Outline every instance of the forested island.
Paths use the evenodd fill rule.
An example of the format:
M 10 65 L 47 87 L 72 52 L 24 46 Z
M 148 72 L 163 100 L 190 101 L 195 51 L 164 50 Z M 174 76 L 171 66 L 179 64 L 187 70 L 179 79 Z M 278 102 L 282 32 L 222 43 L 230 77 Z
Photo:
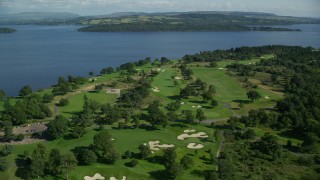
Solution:
M 320 23 L 319 19 L 307 18 L 289 17 L 277 16 L 272 14 L 260 13 L 220 12 L 190 12 L 192 13 L 153 14 L 131 15 L 116 17 L 91 18 L 80 20 L 81 24 L 90 26 L 81 28 L 77 31 L 84 32 L 150 32 L 154 31 L 158 32 L 169 31 L 300 31 L 299 29 L 295 29 L 274 27 L 276 25 L 304 24 L 315 23 Z
M 16 32 L 16 29 L 10 28 L 0 28 L 0 33 L 12 33 Z
M 0 177 L 7 179 L 81 179 L 95 177 L 126 179 L 158 179 L 162 180 L 179 179 L 320 179 L 320 93 L 319 89 L 320 75 L 320 51 L 311 47 L 283 46 L 262 46 L 260 47 L 243 47 L 226 50 L 205 51 L 173 60 L 164 57 L 157 59 L 146 58 L 138 61 L 122 64 L 116 68 L 104 66 L 99 73 L 89 72 L 89 78 L 71 76 L 59 77 L 55 86 L 39 91 L 34 91 L 27 85 L 21 89 L 17 98 L 6 96 L 5 92 L 0 89 L 0 121 L 1 125 L 0 164 Z

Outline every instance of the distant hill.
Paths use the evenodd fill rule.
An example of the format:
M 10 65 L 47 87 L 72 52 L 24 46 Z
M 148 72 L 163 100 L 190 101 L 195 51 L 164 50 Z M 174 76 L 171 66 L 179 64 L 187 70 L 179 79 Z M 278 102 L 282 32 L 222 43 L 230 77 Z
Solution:
M 0 23 L 3 24 L 25 24 L 43 21 L 62 20 L 69 20 L 74 19 L 79 17 L 81 16 L 73 13 L 64 12 L 60 13 L 36 12 L 22 12 L 24 13 L 8 14 L 0 14 Z

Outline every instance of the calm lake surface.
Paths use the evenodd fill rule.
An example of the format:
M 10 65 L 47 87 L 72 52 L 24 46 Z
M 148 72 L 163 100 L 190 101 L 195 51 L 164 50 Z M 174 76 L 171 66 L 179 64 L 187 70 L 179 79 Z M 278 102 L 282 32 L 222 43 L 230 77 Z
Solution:
M 17 33 L 7 34 L 0 34 L 0 89 L 4 89 L 9 95 L 16 95 L 22 86 L 29 85 L 34 89 L 45 88 L 56 83 L 58 76 L 75 75 L 87 76 L 89 71 L 94 71 L 97 75 L 103 67 L 113 66 L 114 67 L 126 62 L 139 60 L 146 57 L 159 58 L 163 56 L 170 58 L 179 58 L 187 54 L 191 54 L 206 50 L 228 49 L 233 47 L 267 45 L 273 44 L 282 45 L 292 45 L 320 47 L 320 25 L 297 25 L 288 27 L 297 28 L 301 28 L 303 32 L 180 32 L 128 33 L 92 33 L 76 32 L 77 26 L 9 26 L 17 29 Z

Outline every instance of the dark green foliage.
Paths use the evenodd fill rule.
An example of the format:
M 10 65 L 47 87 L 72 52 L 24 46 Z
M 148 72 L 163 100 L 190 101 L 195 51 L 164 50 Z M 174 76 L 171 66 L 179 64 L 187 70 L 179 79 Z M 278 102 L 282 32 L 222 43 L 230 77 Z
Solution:
M 3 139 L 8 142 L 9 142 L 14 139 L 13 129 L 12 122 L 8 121 L 3 121 L 5 122 L 2 122 L 3 129 L 4 131 L 4 135 Z
M 304 151 L 307 152 L 314 153 L 318 153 L 319 151 L 319 146 L 318 148 L 319 144 L 318 145 L 319 138 L 315 135 L 317 134 L 311 133 L 307 133 L 301 146 Z
M 304 156 L 300 156 L 298 160 L 298 162 L 300 165 L 307 166 L 312 166 L 314 164 L 314 160 L 313 160 L 312 156 L 302 155 Z
M 123 155 L 122 157 L 123 159 L 127 159 L 132 157 L 132 155 L 131 151 L 127 150 Z
M 4 110 L 2 113 L 2 119 L 5 120 L 11 121 L 13 125 L 20 125 L 25 123 L 29 119 L 42 119 L 46 117 L 50 117 L 52 114 L 49 108 L 42 101 L 42 100 L 41 96 L 34 94 L 33 94 L 16 102 L 15 105 L 11 105 L 10 103 L 6 101 L 4 105 Z
M 196 117 L 199 121 L 199 123 L 204 120 L 206 119 L 206 117 L 203 110 L 201 109 L 197 109 L 196 113 Z
M 0 171 L 2 171 L 2 172 L 7 170 L 9 168 L 10 164 L 7 160 L 6 158 L 0 157 Z
M 191 110 L 183 110 L 182 113 L 184 116 L 186 123 L 193 124 L 194 124 L 194 118 L 195 118 Z
M 244 132 L 243 137 L 246 139 L 254 139 L 256 136 L 256 134 L 254 130 L 252 129 L 248 129 Z
M 0 101 L 2 101 L 6 99 L 6 94 L 4 90 L 0 89 Z
M 233 179 L 233 178 L 235 174 L 235 169 L 231 159 L 229 158 L 231 157 L 224 157 L 220 159 L 218 163 L 218 171 L 220 179 Z
M 97 157 L 95 153 L 91 150 L 87 149 L 84 149 L 78 153 L 77 158 L 78 162 L 82 165 L 90 165 L 96 162 L 97 162 Z
M 213 171 L 208 171 L 210 172 L 207 172 L 205 176 L 205 180 L 218 180 L 219 178 L 217 172 Z
M 49 172 L 53 175 L 56 175 L 60 173 L 59 171 L 60 171 L 59 167 L 61 164 L 61 154 L 59 150 L 57 149 L 52 149 L 50 152 L 49 157 L 46 168 L 48 172 Z
M 82 137 L 85 133 L 85 128 L 83 126 L 79 126 L 77 125 L 75 126 L 74 126 L 71 132 L 71 136 L 74 138 L 78 138 Z
M 23 87 L 19 92 L 19 96 L 24 97 L 30 95 L 32 92 L 32 88 L 29 86 L 27 85 Z
M 157 100 L 148 105 L 150 106 L 148 107 L 147 112 L 148 110 L 148 120 L 154 128 L 157 125 L 162 125 L 164 128 L 167 125 L 168 121 L 168 119 L 166 115 L 160 108 L 160 102 Z
M 212 107 L 214 107 L 218 106 L 218 102 L 214 99 L 212 99 L 210 104 L 211 104 Z
M 166 167 L 171 166 L 174 162 L 175 164 L 175 160 L 177 156 L 175 149 L 176 148 L 166 148 L 168 149 L 164 149 L 163 152 L 163 160 Z
M 114 69 L 111 67 L 107 67 L 109 68 L 103 68 L 100 72 L 101 75 L 106 74 L 110 74 L 114 72 Z
M 151 151 L 149 147 L 149 146 L 142 144 L 140 146 L 139 144 L 138 150 L 139 148 L 139 153 L 141 158 L 144 159 L 151 155 Z
M 256 147 L 259 150 L 263 153 L 270 155 L 273 155 L 277 153 L 281 148 L 277 141 L 278 140 L 277 137 L 269 133 L 267 133 L 257 142 Z
M 12 153 L 13 147 L 10 145 L 4 145 L 0 153 L 0 156 L 6 156 Z
M 47 94 L 47 93 L 43 95 L 42 100 L 43 103 L 48 103 L 52 101 L 54 97 L 52 94 Z
M 179 101 L 175 101 L 170 103 L 167 105 L 167 106 L 170 111 L 175 111 L 179 110 L 181 106 L 181 102 Z
M 194 167 L 194 162 L 192 158 L 186 155 L 184 156 L 183 157 L 180 162 L 181 166 L 185 169 L 188 169 L 192 167 L 193 165 Z
M 28 173 L 30 177 L 34 178 L 45 175 L 45 172 L 46 164 L 48 160 L 48 156 L 46 148 L 41 144 L 37 144 L 37 147 L 33 152 L 31 156 L 31 162 L 30 164 Z
M 69 104 L 69 100 L 65 98 L 61 98 L 58 104 L 60 106 L 67 106 Z
M 68 121 L 64 116 L 60 115 L 57 115 L 54 120 L 50 121 L 47 126 L 48 126 L 48 129 L 46 131 L 46 135 L 47 135 L 49 139 L 57 139 L 62 137 L 65 136 L 68 131 Z
M 106 131 L 103 131 L 98 134 L 94 136 L 93 151 L 97 154 L 98 158 L 100 158 L 106 162 L 109 163 L 113 164 L 118 159 L 120 155 L 119 154 L 115 149 L 113 144 L 111 135 Z
M 16 141 L 22 141 L 24 139 L 24 135 L 22 134 L 18 134 L 15 140 Z
M 134 159 L 133 160 L 129 162 L 129 166 L 132 167 L 134 167 L 138 165 L 139 164 L 138 160 Z
M 256 99 L 257 100 L 261 98 L 261 95 L 256 91 L 249 91 L 247 94 L 248 99 L 250 99 L 253 103 Z

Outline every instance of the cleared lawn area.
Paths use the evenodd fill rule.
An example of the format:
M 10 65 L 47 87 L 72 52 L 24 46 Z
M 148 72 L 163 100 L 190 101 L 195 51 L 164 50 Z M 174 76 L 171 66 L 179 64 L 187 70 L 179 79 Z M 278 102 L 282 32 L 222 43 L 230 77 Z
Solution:
M 67 100 L 69 100 L 69 104 L 68 105 L 63 107 L 59 107 L 59 112 L 63 114 L 61 115 L 69 116 L 69 118 L 73 114 L 82 110 L 83 105 L 83 101 L 84 95 L 87 95 L 88 99 L 94 100 L 102 104 L 111 103 L 111 104 L 114 103 L 117 97 L 117 95 L 115 94 L 110 94 L 106 93 L 106 90 L 102 90 L 99 92 L 83 92 L 74 96 L 71 97 Z

